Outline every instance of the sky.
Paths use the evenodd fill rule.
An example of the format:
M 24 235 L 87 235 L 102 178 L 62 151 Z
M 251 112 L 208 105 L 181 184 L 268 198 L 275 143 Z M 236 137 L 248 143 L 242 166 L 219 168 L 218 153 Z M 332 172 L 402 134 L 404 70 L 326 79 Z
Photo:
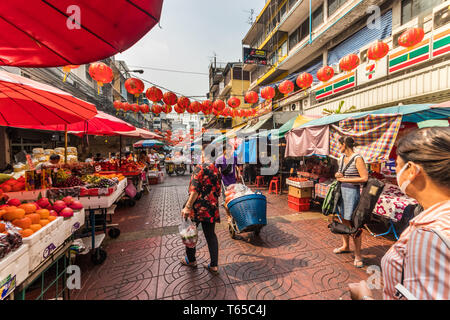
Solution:
M 196 98 L 200 100 L 206 99 L 206 94 L 209 90 L 209 80 L 208 75 L 210 62 L 216 52 L 218 62 L 235 62 L 242 61 L 242 40 L 250 28 L 248 22 L 251 8 L 255 11 L 252 19 L 255 19 L 265 4 L 265 0 L 164 0 L 160 22 L 160 26 L 156 25 L 152 30 L 132 47 L 121 54 L 116 55 L 116 60 L 124 60 L 131 69 L 140 69 L 144 67 L 204 73 L 204 75 L 178 73 L 147 69 L 143 69 L 145 74 L 135 74 L 135 75 L 158 85 L 187 96 L 204 96 Z M 147 82 L 146 88 L 150 86 Z

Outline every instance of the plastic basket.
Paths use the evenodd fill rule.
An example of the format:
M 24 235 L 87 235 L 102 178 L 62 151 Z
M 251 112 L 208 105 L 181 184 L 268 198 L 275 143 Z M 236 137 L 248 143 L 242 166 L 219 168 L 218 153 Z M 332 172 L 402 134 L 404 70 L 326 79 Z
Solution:
M 265 226 L 267 224 L 266 213 L 266 209 L 267 201 L 265 196 L 260 194 L 253 194 L 237 198 L 229 202 L 228 209 L 235 221 L 239 232 L 243 232 L 250 231 L 250 229 L 261 226 Z

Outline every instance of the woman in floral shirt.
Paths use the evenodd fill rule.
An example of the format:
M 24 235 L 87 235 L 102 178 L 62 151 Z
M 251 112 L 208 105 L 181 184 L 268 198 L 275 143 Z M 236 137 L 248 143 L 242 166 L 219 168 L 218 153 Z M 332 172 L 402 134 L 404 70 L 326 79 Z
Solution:
M 197 226 L 201 224 L 208 246 L 211 262 L 206 268 L 213 273 L 218 273 L 218 244 L 217 237 L 215 233 L 215 224 L 220 223 L 219 204 L 219 199 L 221 187 L 221 174 L 209 155 L 205 157 L 205 149 L 207 145 L 203 145 L 202 159 L 202 164 L 196 166 L 191 178 L 189 189 L 190 196 L 182 211 L 183 218 L 190 217 L 192 221 L 196 222 Z M 186 257 L 180 262 L 184 265 L 192 267 L 197 267 L 195 253 L 196 255 L 196 248 L 190 248 L 186 247 Z

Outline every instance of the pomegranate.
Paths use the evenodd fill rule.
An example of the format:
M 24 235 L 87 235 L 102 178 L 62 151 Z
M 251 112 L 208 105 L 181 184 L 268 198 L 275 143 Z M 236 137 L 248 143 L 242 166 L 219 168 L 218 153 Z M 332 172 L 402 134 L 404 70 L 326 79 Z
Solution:
M 6 203 L 10 206 L 15 206 L 17 207 L 21 205 L 21 201 L 18 199 L 11 199 Z
M 74 213 L 72 209 L 67 207 L 63 209 L 59 212 L 59 215 L 66 218 L 67 217 L 72 217 Z
M 78 210 L 76 211 L 83 209 L 83 206 L 81 202 L 79 201 L 73 201 L 70 205 L 69 203 L 69 207 L 73 209 L 74 210 Z
M 69 205 L 76 200 L 72 199 L 74 198 L 70 196 L 65 196 L 67 197 L 63 198 L 63 201 L 67 204 L 65 205 Z
M 40 208 L 44 208 L 46 209 L 50 206 L 50 202 L 49 202 L 48 198 L 42 198 L 38 200 L 37 203 Z
M 64 209 L 67 207 L 65 202 L 61 200 L 58 200 L 54 202 L 53 206 L 53 210 L 54 210 L 59 213 Z

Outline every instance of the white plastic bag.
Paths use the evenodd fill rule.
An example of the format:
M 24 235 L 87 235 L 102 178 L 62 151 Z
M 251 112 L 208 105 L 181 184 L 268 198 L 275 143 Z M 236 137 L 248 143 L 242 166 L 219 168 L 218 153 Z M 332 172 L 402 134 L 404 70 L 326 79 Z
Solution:
M 191 248 L 195 248 L 198 240 L 198 231 L 196 225 L 189 219 L 187 220 L 183 219 L 181 224 L 179 227 L 179 232 L 183 243 L 186 247 Z

